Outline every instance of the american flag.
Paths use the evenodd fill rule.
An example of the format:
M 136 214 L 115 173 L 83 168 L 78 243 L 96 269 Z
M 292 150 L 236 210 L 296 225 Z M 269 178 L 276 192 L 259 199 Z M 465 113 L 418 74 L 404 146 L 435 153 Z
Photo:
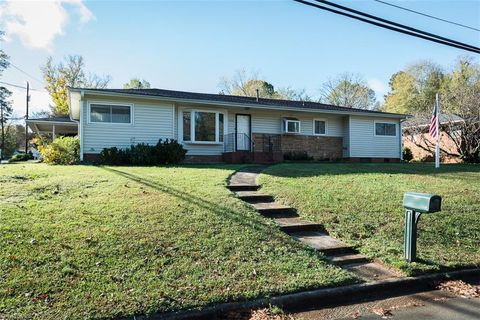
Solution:
M 435 102 L 433 112 L 431 119 L 430 127 L 429 129 L 429 133 L 432 138 L 437 138 L 438 132 L 437 119 L 439 115 L 438 114 L 438 106 L 437 102 Z

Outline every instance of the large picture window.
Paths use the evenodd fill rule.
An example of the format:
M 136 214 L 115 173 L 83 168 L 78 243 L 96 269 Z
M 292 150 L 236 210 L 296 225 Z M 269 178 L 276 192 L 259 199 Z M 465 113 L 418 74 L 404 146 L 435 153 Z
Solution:
M 396 125 L 395 123 L 375 122 L 375 135 L 378 136 L 396 136 Z
M 205 111 L 183 111 L 183 141 L 192 142 L 219 143 L 223 141 L 224 125 L 224 113 Z
M 131 123 L 131 106 L 125 105 L 119 105 L 97 104 L 90 104 L 90 122 L 101 123 L 125 123 L 127 124 Z

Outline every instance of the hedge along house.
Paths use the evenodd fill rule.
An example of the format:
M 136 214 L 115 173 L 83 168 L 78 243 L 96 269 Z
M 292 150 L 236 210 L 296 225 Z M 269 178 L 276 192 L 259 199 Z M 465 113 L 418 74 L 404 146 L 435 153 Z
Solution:
M 282 160 L 286 152 L 305 152 L 316 160 L 331 160 L 342 159 L 354 161 L 400 161 L 402 152 L 401 123 L 405 115 L 348 108 L 312 102 L 280 100 L 155 89 L 91 89 L 69 88 L 70 117 L 74 121 L 78 121 L 82 160 L 96 160 L 103 148 L 112 147 L 125 148 L 138 143 L 156 144 L 159 139 L 177 139 L 187 151 L 187 162 L 269 162 Z

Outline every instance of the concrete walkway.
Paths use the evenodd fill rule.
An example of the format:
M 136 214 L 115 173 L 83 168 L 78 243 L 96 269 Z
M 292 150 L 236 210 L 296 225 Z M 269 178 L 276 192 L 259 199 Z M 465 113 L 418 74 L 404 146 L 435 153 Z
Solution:
M 370 261 L 364 256 L 358 253 L 355 249 L 341 241 L 330 236 L 323 225 L 304 220 L 300 218 L 295 208 L 283 205 L 275 202 L 273 197 L 260 191 L 260 186 L 257 180 L 259 173 L 267 167 L 265 166 L 246 167 L 232 175 L 227 186 L 231 191 L 236 193 L 237 197 L 248 203 L 258 212 L 264 216 L 273 220 L 280 226 L 281 230 L 285 232 L 295 239 L 323 253 L 331 263 L 335 264 L 353 273 L 358 277 L 366 282 L 384 280 L 399 277 L 399 274 L 377 262 Z

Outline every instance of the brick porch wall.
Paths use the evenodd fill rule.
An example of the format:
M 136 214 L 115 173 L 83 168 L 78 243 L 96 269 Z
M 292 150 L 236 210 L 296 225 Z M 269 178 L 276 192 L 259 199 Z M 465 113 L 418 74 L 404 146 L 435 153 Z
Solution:
M 282 135 L 267 135 L 265 136 L 270 136 L 280 139 L 280 147 L 282 152 L 301 152 L 305 151 L 316 160 L 324 160 L 328 159 L 331 160 L 343 158 L 343 137 L 312 136 L 298 135 L 288 135 L 284 134 Z M 263 140 L 265 135 L 256 133 L 255 132 L 252 136 L 255 143 L 255 151 L 258 152 L 269 151 L 267 150 L 263 150 L 264 146 Z

